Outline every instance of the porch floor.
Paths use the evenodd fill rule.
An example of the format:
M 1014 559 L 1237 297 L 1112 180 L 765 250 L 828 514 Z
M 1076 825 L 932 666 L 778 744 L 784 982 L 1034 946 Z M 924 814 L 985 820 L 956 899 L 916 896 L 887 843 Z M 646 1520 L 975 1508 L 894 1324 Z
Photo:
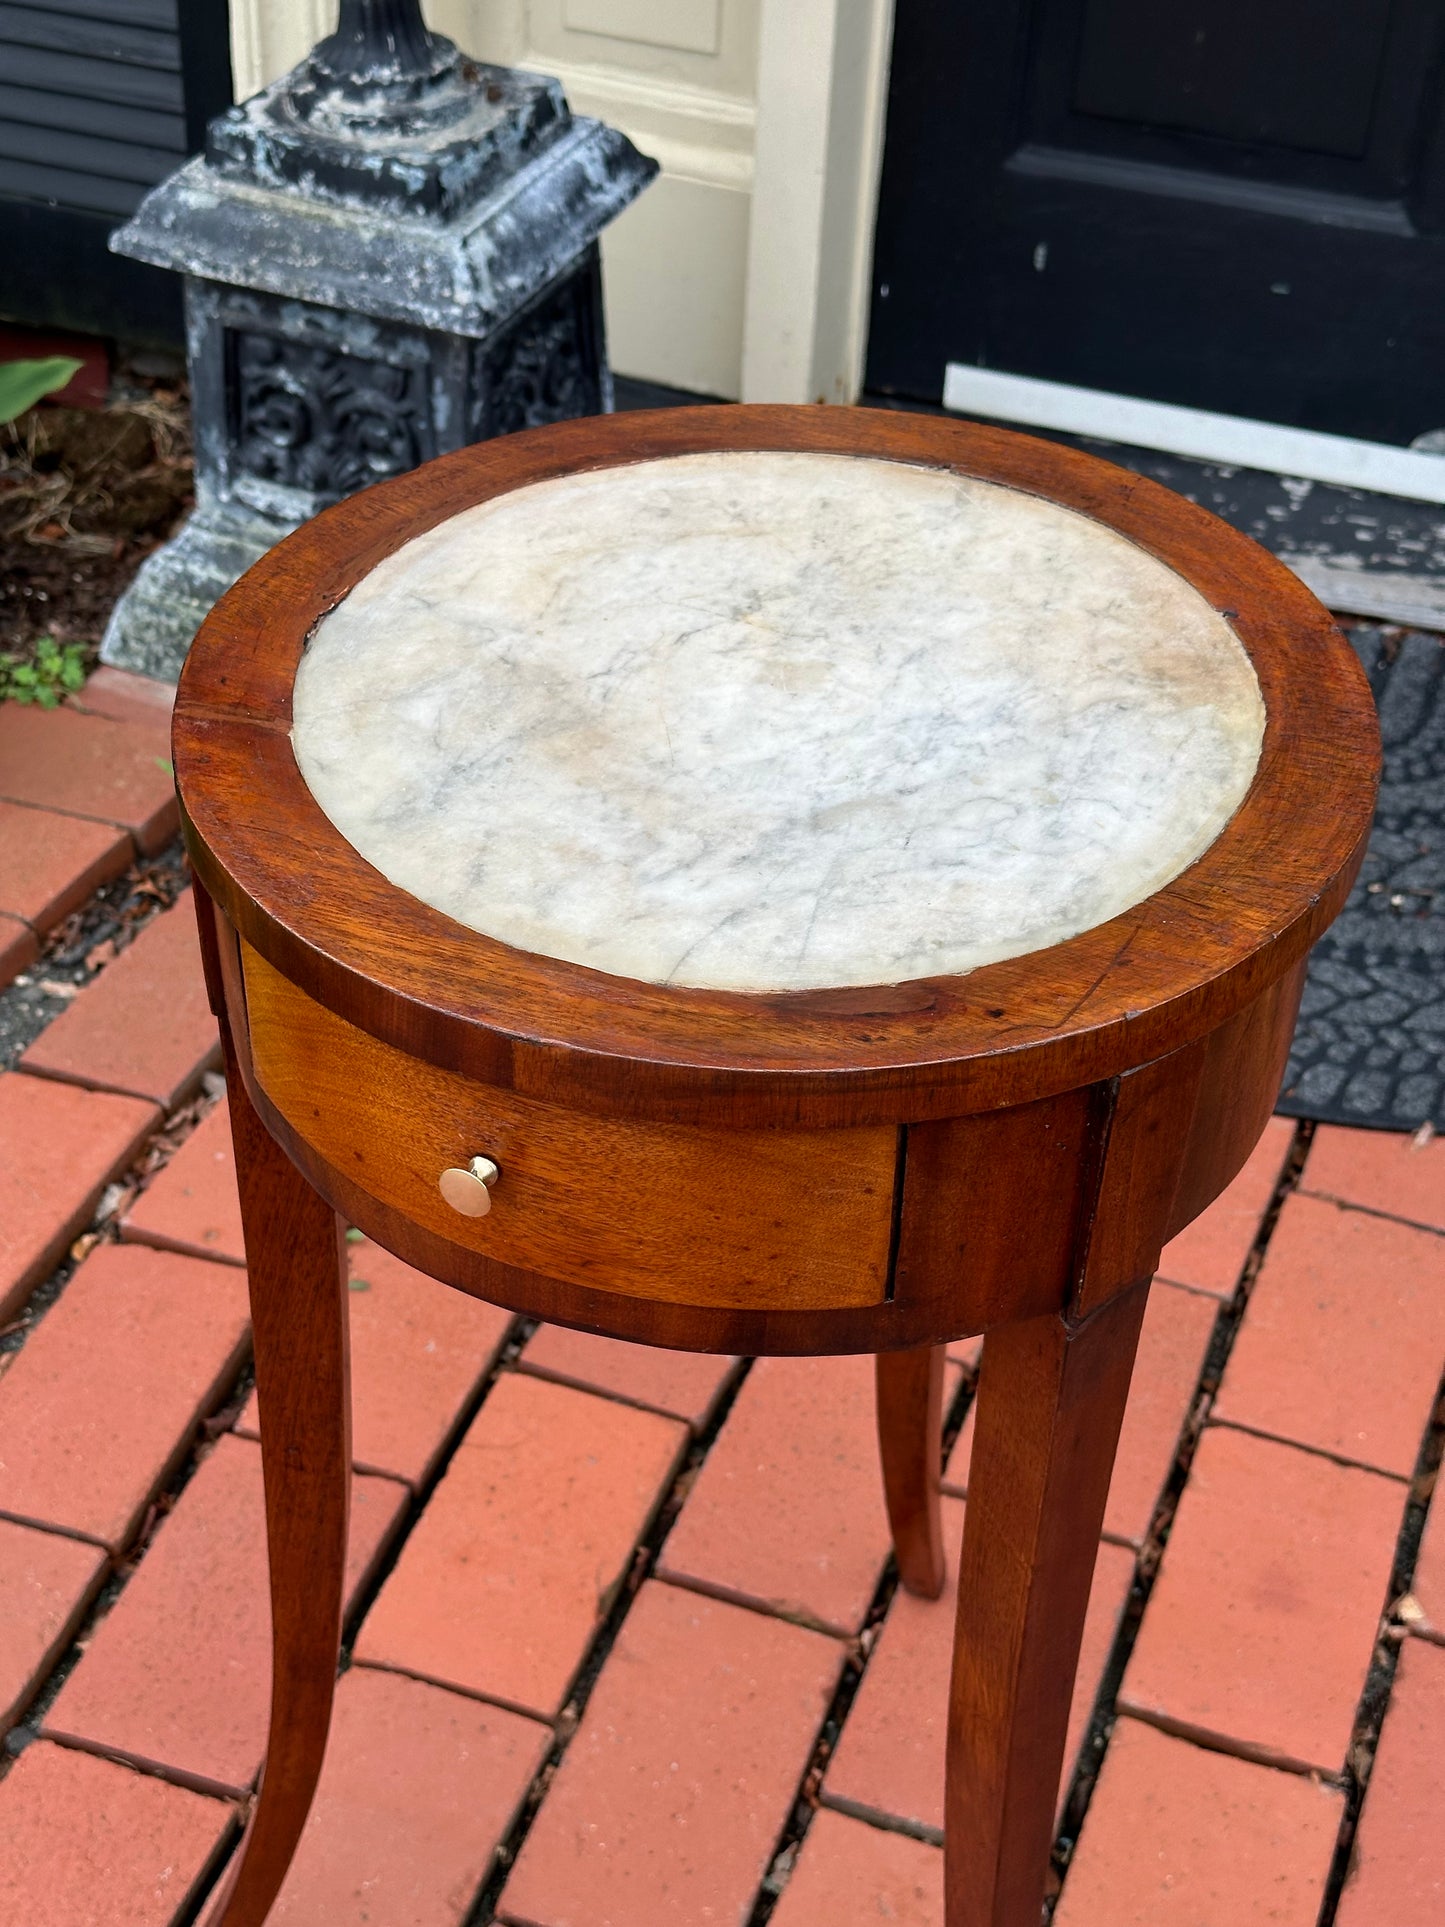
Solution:
M 535 1327 L 446 1290 L 360 1239 L 351 1244 L 356 1474 L 346 1666 L 321 1794 L 275 1919 L 331 1927 L 876 1927 L 941 1927 L 942 1731 L 953 1610 L 896 1591 L 875 1457 L 870 1360 L 703 1360 Z M 176 849 L 165 710 L 152 684 L 101 670 L 72 708 L 0 711 L 0 1891 L 0 1918 L 33 1927 L 185 1927 L 236 1845 L 261 1764 L 269 1686 L 262 1501 L 237 1202 L 216 1054 Z M 1445 1917 L 1445 1515 L 1430 1499 L 1445 1435 L 1445 1142 L 1276 1118 L 1231 1189 L 1163 1254 L 1105 1522 L 1075 1703 L 1056 1857 L 1057 1927 L 1442 1927 Z M 951 1347 L 944 1508 L 957 1559 L 980 1344 Z

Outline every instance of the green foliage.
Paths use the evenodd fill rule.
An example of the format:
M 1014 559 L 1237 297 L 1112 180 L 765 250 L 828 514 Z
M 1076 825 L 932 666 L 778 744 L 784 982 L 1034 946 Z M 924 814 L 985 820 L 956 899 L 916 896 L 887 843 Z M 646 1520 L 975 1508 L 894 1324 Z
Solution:
M 0 702 L 10 700 L 47 709 L 55 708 L 65 693 L 79 690 L 85 682 L 85 654 L 83 645 L 77 642 L 61 644 L 49 636 L 42 636 L 36 643 L 31 660 L 10 656 L 0 656 Z
M 43 359 L 17 360 L 0 363 L 0 422 L 11 422 L 46 396 L 64 388 L 84 364 L 71 357 L 57 356 Z

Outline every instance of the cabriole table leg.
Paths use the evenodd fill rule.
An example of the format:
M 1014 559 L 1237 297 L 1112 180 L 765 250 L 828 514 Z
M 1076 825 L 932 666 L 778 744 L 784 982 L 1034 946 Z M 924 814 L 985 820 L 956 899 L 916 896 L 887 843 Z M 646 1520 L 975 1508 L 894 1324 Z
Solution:
M 1148 1288 L 1147 1279 L 1108 1300 L 1079 1322 L 1052 1314 L 995 1328 L 985 1341 L 970 1470 L 948 1726 L 945 1875 L 947 1927 L 1038 1927 L 1057 1803 L 1070 1700 L 1108 1489 Z
M 936 1346 L 876 1355 L 876 1406 L 885 1498 L 901 1584 L 908 1592 L 931 1600 L 941 1595 L 945 1576 L 940 1499 L 942 1410 L 946 1347 Z
M 247 1257 L 262 1441 L 272 1617 L 273 1669 L 268 1748 L 257 1802 L 234 1862 L 206 1916 L 206 1927 L 262 1927 L 294 1855 L 320 1773 L 330 1721 L 341 1633 L 350 1489 L 349 1343 L 345 1251 L 339 1220 L 267 1133 L 244 1088 L 224 1019 L 227 1080 Z

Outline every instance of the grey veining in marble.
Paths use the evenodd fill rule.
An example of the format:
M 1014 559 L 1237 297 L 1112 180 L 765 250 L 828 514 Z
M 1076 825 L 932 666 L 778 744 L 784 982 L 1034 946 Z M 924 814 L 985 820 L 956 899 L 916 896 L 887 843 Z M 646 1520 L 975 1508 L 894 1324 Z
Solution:
M 1088 518 L 1019 492 L 930 469 L 842 456 L 737 452 L 672 458 L 542 483 L 461 514 L 388 557 L 318 628 L 296 678 L 294 747 L 305 781 L 338 830 L 392 882 L 472 928 L 516 946 L 643 980 L 746 990 L 859 985 L 956 972 L 1051 945 L 1114 916 L 1166 884 L 1209 846 L 1245 795 L 1258 759 L 1265 717 L 1253 668 L 1226 622 L 1163 564 Z

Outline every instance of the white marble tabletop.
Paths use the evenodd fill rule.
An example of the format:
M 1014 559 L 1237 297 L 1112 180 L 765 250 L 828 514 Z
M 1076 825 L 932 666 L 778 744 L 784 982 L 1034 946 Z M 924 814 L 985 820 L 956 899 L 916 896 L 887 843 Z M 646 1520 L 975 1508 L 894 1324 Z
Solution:
M 1215 838 L 1245 795 L 1258 760 L 1265 716 L 1252 666 L 1228 625 L 1184 580 L 1121 536 L 1079 514 L 1020 492 L 919 466 L 817 454 L 728 452 L 657 460 L 537 484 L 460 514 L 391 555 L 318 625 L 295 681 L 293 744 L 301 772 L 323 811 L 357 850 L 399 887 L 474 929 L 518 947 L 646 981 L 746 990 L 858 985 L 958 972 L 1054 944 L 1126 910 L 1180 874 Z

